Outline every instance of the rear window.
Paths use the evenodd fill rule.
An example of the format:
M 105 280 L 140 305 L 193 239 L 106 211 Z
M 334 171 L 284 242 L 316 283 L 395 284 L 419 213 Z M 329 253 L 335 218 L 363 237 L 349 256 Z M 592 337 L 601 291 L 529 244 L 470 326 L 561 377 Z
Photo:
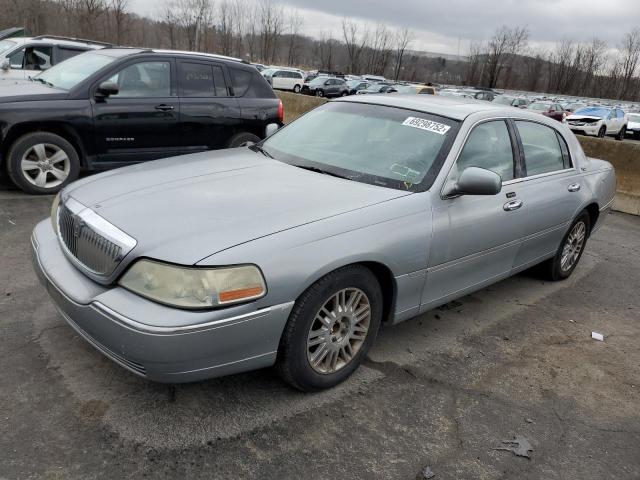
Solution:
M 58 50 L 59 57 L 58 59 L 58 63 L 59 63 L 80 54 L 84 52 L 85 50 L 67 48 L 59 47 Z
M 246 70 L 238 68 L 230 67 L 229 69 L 231 76 L 234 93 L 235 97 L 264 98 L 275 98 L 276 96 L 271 87 L 265 79 L 259 72 Z
M 197 63 L 179 62 L 179 81 L 180 95 L 186 97 L 222 97 L 227 96 L 227 89 L 222 68 L 216 65 Z
M 562 170 L 570 167 L 565 165 L 570 162 L 568 155 L 568 149 L 564 143 L 553 129 L 544 125 L 527 121 L 516 121 L 516 123 L 524 149 L 527 176 L 530 176 Z

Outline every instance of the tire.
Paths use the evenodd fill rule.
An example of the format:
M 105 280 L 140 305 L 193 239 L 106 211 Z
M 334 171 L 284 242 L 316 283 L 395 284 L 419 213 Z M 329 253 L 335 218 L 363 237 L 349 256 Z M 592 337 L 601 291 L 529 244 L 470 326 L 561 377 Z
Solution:
M 259 142 L 261 139 L 257 135 L 247 132 L 239 132 L 230 137 L 226 144 L 227 148 L 236 148 L 245 146 Z
M 293 89 L 294 93 L 300 93 L 301 89 L 300 85 L 295 85 Z
M 316 89 L 315 93 L 317 97 L 324 97 L 324 91 L 320 89 Z
M 633 139 L 636 140 L 640 140 L 640 131 L 633 131 Z
M 597 137 L 600 138 L 604 138 L 606 135 L 606 127 L 603 125 L 598 132 Z
M 78 177 L 80 169 L 80 160 L 76 149 L 66 140 L 60 136 L 49 132 L 32 132 L 24 135 L 16 140 L 9 150 L 7 161 L 7 172 L 10 179 L 18 187 L 29 194 L 55 194 Z
M 584 251 L 591 228 L 589 212 L 583 211 L 573 222 L 564 237 L 554 257 L 548 260 L 543 264 L 545 268 L 546 277 L 553 281 L 559 281 L 569 278 L 577 266 Z M 574 247 L 572 260 L 567 264 L 563 262 L 565 250 L 568 246 L 569 242 L 573 243 Z M 578 233 L 578 239 L 580 230 L 582 233 L 579 249 L 576 253 L 575 249 L 576 243 L 574 243 L 574 233 Z
M 277 355 L 276 368 L 283 380 L 296 389 L 309 392 L 333 387 L 348 378 L 357 368 L 366 356 L 375 339 L 382 317 L 383 300 L 380 285 L 371 271 L 364 266 L 352 265 L 337 270 L 323 277 L 307 289 L 296 301 L 282 335 Z M 346 311 L 348 315 L 332 317 L 332 313 Z M 340 298 L 343 309 L 337 309 L 336 297 Z M 355 308 L 350 308 L 350 302 L 355 302 Z M 370 315 L 366 317 L 366 306 Z M 323 308 L 326 313 L 321 315 Z
M 616 140 L 621 141 L 622 141 L 625 139 L 626 133 L 626 126 L 623 126 L 616 137 Z
M 348 91 L 342 91 L 341 94 L 342 97 L 348 96 L 349 95 Z

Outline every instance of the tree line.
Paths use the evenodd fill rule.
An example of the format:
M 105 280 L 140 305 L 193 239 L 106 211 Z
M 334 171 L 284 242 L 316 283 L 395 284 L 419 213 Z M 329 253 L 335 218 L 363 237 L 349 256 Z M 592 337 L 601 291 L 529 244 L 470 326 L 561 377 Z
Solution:
M 563 39 L 553 48 L 546 51 L 529 47 L 529 31 L 524 27 L 499 27 L 487 41 L 471 43 L 466 58 L 455 59 L 426 55 L 411 49 L 415 34 L 407 28 L 392 28 L 382 23 L 364 22 L 346 18 L 314 39 L 305 33 L 305 20 L 298 11 L 272 0 L 160 0 L 154 18 L 141 17 L 130 11 L 130 0 L 0 0 L 0 28 L 23 26 L 32 34 L 61 35 L 99 40 L 121 45 L 201 51 L 237 57 L 253 62 L 340 71 L 345 73 L 381 75 L 392 79 L 545 92 L 568 95 L 639 100 L 640 28 L 625 34 L 616 49 L 596 37 L 587 43 Z
M 640 100 L 640 29 L 636 28 L 624 34 L 618 45 L 613 46 L 596 37 L 584 43 L 564 38 L 547 51 L 528 46 L 529 32 L 525 27 L 503 27 L 497 29 L 487 42 L 472 43 L 469 48 L 465 80 L 466 84 L 517 90 L 534 91 L 582 97 L 607 98 L 634 101 Z

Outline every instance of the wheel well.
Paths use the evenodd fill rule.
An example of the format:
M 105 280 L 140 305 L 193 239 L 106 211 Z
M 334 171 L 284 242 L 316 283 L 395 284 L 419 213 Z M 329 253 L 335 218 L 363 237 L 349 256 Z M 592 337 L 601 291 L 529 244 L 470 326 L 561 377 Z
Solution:
M 395 279 L 390 269 L 383 264 L 376 262 L 361 262 L 360 264 L 371 270 L 380 284 L 383 297 L 383 322 L 391 321 L 397 295 L 396 288 L 397 290 Z
M 265 130 L 266 126 L 247 126 L 243 125 L 234 131 L 232 135 L 229 138 L 240 133 L 249 133 L 253 134 L 257 136 L 261 139 L 265 139 Z M 229 139 L 225 140 L 228 141 Z
M 85 166 L 85 157 L 84 150 L 79 139 L 68 126 L 62 124 L 50 123 L 34 124 L 36 123 L 27 123 L 13 126 L 7 134 L 2 143 L 2 149 L 0 153 L 3 163 L 6 162 L 9 151 L 11 147 L 17 139 L 26 134 L 37 132 L 48 132 L 58 135 L 68 141 L 77 151 L 80 161 L 81 166 Z
M 599 217 L 600 212 L 599 209 L 598 205 L 595 203 L 593 203 L 589 205 L 584 209 L 588 212 L 590 219 L 590 224 L 592 230 L 594 228 L 593 227 L 596 223 Z

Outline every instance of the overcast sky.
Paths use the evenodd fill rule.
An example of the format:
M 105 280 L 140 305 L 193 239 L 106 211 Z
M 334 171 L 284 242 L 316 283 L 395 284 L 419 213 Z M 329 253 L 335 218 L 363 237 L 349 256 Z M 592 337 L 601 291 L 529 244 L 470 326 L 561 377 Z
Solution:
M 458 53 L 465 54 L 470 42 L 488 38 L 495 28 L 504 24 L 512 26 L 527 26 L 530 31 L 530 44 L 545 48 L 564 38 L 587 41 L 596 36 L 608 42 L 611 47 L 616 47 L 624 33 L 640 25 L 640 11 L 636 8 L 638 0 L 490 0 L 482 2 L 473 0 L 280 0 L 288 8 L 297 9 L 304 18 L 303 34 L 319 37 L 322 32 L 332 32 L 337 39 L 341 34 L 340 20 L 344 17 L 374 22 L 382 22 L 389 27 L 410 27 L 414 32 L 415 40 L 410 48 L 442 53 Z M 148 16 L 155 16 L 165 0 L 130 0 L 131 9 L 137 13 Z

